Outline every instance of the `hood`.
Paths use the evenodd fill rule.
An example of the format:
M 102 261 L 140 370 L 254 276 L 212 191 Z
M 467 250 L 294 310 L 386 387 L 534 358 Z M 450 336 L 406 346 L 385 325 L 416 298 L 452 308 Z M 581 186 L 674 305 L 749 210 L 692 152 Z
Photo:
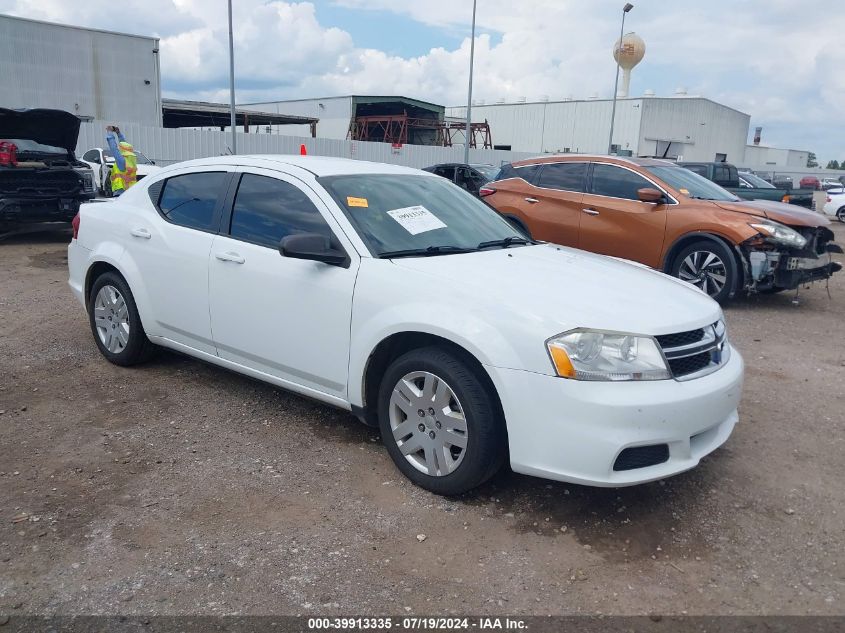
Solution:
M 752 201 L 731 202 L 715 201 L 716 205 L 723 209 L 761 217 L 765 217 L 789 226 L 807 226 L 812 227 L 825 226 L 830 223 L 825 217 L 812 211 L 794 205 L 773 201 L 756 200 Z
M 78 139 L 81 121 L 78 117 L 66 111 L 49 109 L 27 109 L 17 110 L 0 108 L 0 139 L 22 139 L 31 140 L 41 144 L 63 148 L 73 155 Z
M 688 331 L 715 322 L 722 315 L 718 304 L 695 287 L 643 266 L 570 248 L 545 244 L 464 254 L 392 260 L 397 266 L 440 278 L 439 288 L 450 288 L 476 309 L 541 329 L 549 337 L 577 327 L 583 327 L 655 335 Z

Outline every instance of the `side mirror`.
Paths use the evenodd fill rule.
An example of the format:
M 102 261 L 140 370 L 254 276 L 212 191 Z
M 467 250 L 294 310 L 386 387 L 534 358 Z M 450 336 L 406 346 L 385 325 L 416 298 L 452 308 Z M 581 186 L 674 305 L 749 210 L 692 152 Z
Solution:
M 665 201 L 665 196 L 660 190 L 649 187 L 647 188 L 641 188 L 637 190 L 638 199 L 643 202 L 657 204 Z
M 347 266 L 349 259 L 344 251 L 332 247 L 329 237 L 312 233 L 303 233 L 284 237 L 280 240 L 279 249 L 281 255 L 285 257 L 314 261 L 336 266 Z

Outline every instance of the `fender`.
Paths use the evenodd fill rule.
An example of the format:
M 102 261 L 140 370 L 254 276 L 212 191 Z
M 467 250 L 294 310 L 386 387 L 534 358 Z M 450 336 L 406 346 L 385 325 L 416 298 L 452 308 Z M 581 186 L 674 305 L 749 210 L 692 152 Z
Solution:
M 148 329 L 148 325 L 154 329 L 156 322 L 152 313 L 149 308 L 151 304 L 142 275 L 135 261 L 128 254 L 123 246 L 115 242 L 107 241 L 98 244 L 96 250 L 91 252 L 87 266 L 85 280 L 86 288 L 88 285 L 90 272 L 96 263 L 101 262 L 106 263 L 116 268 L 126 281 L 134 297 L 141 320 L 148 335 L 154 335 L 158 333 Z
M 668 267 L 671 262 L 670 258 L 679 243 L 690 238 L 698 238 L 713 241 L 722 240 L 727 247 L 732 251 L 734 250 L 735 242 L 726 236 L 717 232 L 711 231 L 693 231 L 682 235 L 676 239 L 665 251 L 665 255 L 660 266 L 660 270 L 664 272 L 668 272 Z
M 528 359 L 522 358 L 501 331 L 488 322 L 472 314 L 460 313 L 426 302 L 390 306 L 372 315 L 363 322 L 357 322 L 358 315 L 353 307 L 353 331 L 356 335 L 351 339 L 348 387 L 348 400 L 352 406 L 364 406 L 364 377 L 369 359 L 380 343 L 391 336 L 402 333 L 420 333 L 434 335 L 454 343 L 474 356 L 482 365 L 515 368 L 530 367 Z M 541 342 L 536 347 L 536 358 L 534 364 L 543 363 L 537 370 L 547 374 L 552 370 Z

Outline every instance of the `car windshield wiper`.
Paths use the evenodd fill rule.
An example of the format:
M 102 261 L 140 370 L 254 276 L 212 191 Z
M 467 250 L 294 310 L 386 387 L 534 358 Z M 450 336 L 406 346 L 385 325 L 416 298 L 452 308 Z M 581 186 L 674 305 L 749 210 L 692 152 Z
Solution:
M 429 246 L 425 248 L 399 250 L 382 252 L 378 257 L 383 259 L 405 257 L 422 257 L 446 254 L 453 254 L 474 252 L 479 249 L 473 248 L 468 248 L 451 245 L 443 245 L 439 246 Z
M 526 238 L 514 236 L 510 236 L 503 239 L 481 242 L 477 247 L 479 250 L 493 247 L 499 247 L 506 248 L 512 245 L 518 244 L 521 245 L 534 244 L 535 242 Z

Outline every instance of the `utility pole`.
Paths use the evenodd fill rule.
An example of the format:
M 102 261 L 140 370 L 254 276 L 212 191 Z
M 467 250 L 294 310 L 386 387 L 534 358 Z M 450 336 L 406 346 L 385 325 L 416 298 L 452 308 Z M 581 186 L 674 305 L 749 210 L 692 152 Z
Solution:
M 611 120 L 607 155 L 612 154 L 613 136 L 615 118 L 615 114 L 617 102 L 618 84 L 620 65 L 618 59 L 616 61 L 616 76 L 614 86 Z M 624 36 L 624 30 L 625 16 L 634 6 L 630 3 L 626 3 L 623 8 L 622 17 L 622 23 L 620 31 L 619 45 L 621 46 L 622 40 Z
M 237 154 L 236 119 L 235 91 L 234 68 L 233 22 L 232 13 L 232 0 L 228 0 L 228 16 L 229 38 L 230 74 L 230 121 L 232 136 L 232 145 L 231 149 L 233 154 Z
M 466 121 L 464 163 L 469 164 L 469 154 L 471 134 L 471 120 L 472 98 L 474 60 L 474 44 L 475 38 L 476 16 L 477 0 L 473 0 L 472 28 L 471 41 L 470 61 L 467 104 Z

